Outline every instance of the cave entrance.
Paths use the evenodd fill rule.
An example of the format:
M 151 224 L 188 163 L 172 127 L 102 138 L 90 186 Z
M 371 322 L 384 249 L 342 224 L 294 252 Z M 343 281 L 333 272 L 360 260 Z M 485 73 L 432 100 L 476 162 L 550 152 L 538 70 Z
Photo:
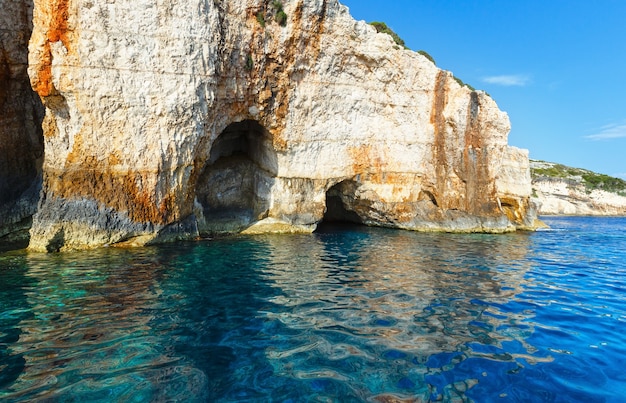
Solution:
M 217 137 L 212 146 L 209 158 L 198 180 L 196 191 L 197 200 L 202 206 L 205 223 L 200 225 L 200 231 L 204 234 L 227 233 L 239 232 L 267 215 L 270 203 L 270 193 L 277 171 L 277 156 L 272 144 L 271 134 L 258 122 L 253 120 L 245 120 L 231 124 Z
M 355 211 L 355 196 L 358 185 L 354 180 L 345 180 L 329 188 L 326 194 L 326 211 L 321 222 L 318 226 L 317 232 L 331 231 L 339 227 L 350 227 L 363 225 L 363 220 Z

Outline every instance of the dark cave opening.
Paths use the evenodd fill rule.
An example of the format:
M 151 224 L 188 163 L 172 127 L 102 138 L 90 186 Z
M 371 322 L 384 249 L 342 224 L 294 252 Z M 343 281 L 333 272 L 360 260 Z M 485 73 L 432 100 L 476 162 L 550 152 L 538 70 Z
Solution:
M 37 212 L 43 182 L 44 138 L 42 124 L 45 113 L 43 104 L 39 96 L 32 90 L 29 79 L 24 70 L 10 67 L 7 53 L 3 57 L 0 53 L 0 245 L 0 250 L 24 249 L 29 243 L 33 215 Z M 25 52 L 19 56 L 15 54 L 11 56 L 21 59 L 27 53 L 27 38 L 22 47 L 13 48 L 16 53 Z
M 243 120 L 229 125 L 217 138 L 214 142 L 206 165 L 198 180 L 196 187 L 196 195 L 198 202 L 202 205 L 205 224 L 200 229 L 201 233 L 238 232 L 267 215 L 270 202 L 270 192 L 277 169 L 277 159 L 270 134 L 259 122 L 252 120 Z
M 345 180 L 329 188 L 326 194 L 326 210 L 322 220 L 318 225 L 316 232 L 322 232 L 331 231 L 342 228 L 347 228 L 364 225 L 362 218 L 354 211 L 355 201 L 355 195 L 358 184 L 351 180 Z

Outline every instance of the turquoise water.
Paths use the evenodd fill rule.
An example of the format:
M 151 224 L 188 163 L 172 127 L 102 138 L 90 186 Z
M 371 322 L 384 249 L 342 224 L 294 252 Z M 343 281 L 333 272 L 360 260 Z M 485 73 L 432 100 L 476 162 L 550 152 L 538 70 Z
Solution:
M 112 248 L 85 252 L 42 255 L 20 252 L 0 253 L 0 401 L 288 401 L 438 401 L 515 402 L 626 402 L 626 218 L 547 218 L 550 231 L 496 235 L 426 234 L 361 227 L 337 228 L 311 235 L 245 237 L 126 250 Z

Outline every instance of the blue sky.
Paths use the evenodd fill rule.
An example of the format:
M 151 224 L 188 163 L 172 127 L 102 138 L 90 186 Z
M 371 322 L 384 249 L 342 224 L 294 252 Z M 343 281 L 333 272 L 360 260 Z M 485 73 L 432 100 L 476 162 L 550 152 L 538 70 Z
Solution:
M 490 94 L 502 110 L 508 112 L 512 126 L 508 144 L 530 150 L 530 157 L 587 169 L 626 179 L 626 0 L 388 0 L 339 0 L 349 7 L 352 16 L 359 20 L 384 22 L 404 39 L 410 49 L 428 51 L 439 67 L 450 71 L 465 82 Z

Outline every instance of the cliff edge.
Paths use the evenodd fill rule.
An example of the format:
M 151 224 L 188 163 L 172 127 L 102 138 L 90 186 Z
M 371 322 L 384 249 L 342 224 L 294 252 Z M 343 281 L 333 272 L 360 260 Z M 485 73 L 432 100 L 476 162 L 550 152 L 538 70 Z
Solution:
M 45 155 L 41 169 L 43 180 L 39 204 L 32 223 L 30 249 L 49 251 L 117 244 L 133 245 L 226 232 L 311 232 L 322 220 L 340 220 L 411 230 L 505 232 L 534 225 L 528 152 L 507 146 L 509 119 L 486 93 L 468 89 L 420 54 L 398 47 L 389 36 L 351 17 L 347 8 L 334 0 L 240 1 L 209 2 L 192 0 L 157 3 L 145 0 L 98 2 L 83 0 L 35 0 L 28 72 L 31 84 L 46 108 L 42 126 Z
M 626 216 L 626 181 L 590 171 L 585 169 L 569 167 L 561 164 L 535 160 L 531 160 L 533 198 L 539 207 L 539 214 L 550 215 Z

